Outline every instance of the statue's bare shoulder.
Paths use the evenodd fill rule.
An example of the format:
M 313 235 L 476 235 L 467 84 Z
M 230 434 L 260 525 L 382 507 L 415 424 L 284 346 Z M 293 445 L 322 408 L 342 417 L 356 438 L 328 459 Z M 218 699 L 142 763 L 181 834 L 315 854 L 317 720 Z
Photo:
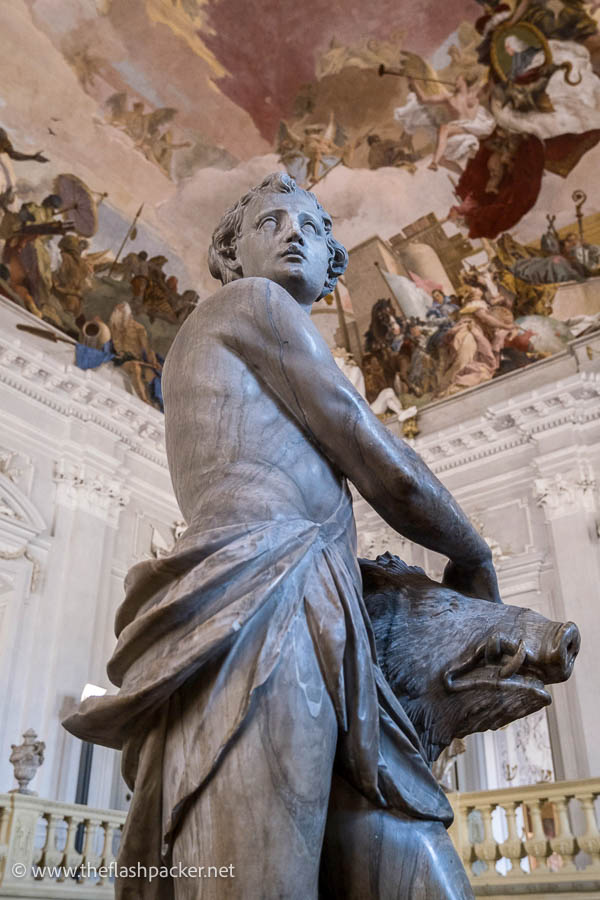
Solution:
M 227 345 L 236 347 L 243 355 L 252 349 L 253 340 L 257 341 L 257 348 L 266 353 L 268 345 L 286 341 L 285 347 L 291 349 L 290 345 L 308 356 L 335 366 L 330 350 L 309 317 L 287 291 L 276 283 L 266 278 L 252 277 L 232 281 L 213 294 L 193 315 L 198 317 L 196 327 L 221 340 Z

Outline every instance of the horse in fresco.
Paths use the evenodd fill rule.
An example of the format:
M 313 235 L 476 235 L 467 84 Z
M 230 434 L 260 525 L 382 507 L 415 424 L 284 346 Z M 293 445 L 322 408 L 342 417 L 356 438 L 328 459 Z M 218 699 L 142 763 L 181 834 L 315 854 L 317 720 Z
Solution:
M 370 325 L 365 335 L 365 352 L 362 363 L 367 399 L 372 403 L 382 390 L 392 388 L 398 393 L 404 392 L 419 396 L 426 392 L 433 392 L 437 387 L 436 362 L 421 344 L 418 323 L 413 321 L 401 321 L 397 316 L 391 300 L 382 298 L 373 305 Z

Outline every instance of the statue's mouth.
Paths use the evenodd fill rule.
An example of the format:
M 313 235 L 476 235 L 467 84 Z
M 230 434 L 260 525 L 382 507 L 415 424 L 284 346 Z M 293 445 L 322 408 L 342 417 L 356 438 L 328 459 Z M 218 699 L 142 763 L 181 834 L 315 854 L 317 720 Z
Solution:
M 294 261 L 303 261 L 307 259 L 303 251 L 298 247 L 294 245 L 291 245 L 283 251 L 281 255 L 283 258 Z
M 493 635 L 475 649 L 457 666 L 447 671 L 442 678 L 447 691 L 452 693 L 478 689 L 484 686 L 497 690 L 528 692 L 535 695 L 544 706 L 550 704 L 551 696 L 545 687 L 542 671 L 537 669 L 535 662 L 531 657 L 523 640 L 517 642 Z

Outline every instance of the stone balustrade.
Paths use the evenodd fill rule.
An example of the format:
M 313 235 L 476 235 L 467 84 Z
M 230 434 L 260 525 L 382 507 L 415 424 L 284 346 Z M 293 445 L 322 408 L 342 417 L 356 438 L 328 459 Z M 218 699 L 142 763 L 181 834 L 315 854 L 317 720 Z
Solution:
M 600 778 L 469 793 L 453 793 L 449 795 L 456 817 L 450 832 L 477 896 L 521 898 L 535 896 L 600 898 L 600 845 L 599 814 Z M 114 862 L 126 813 L 46 800 L 36 796 L 12 793 L 0 795 L 0 898 L 30 898 L 40 900 L 113 898 Z
M 574 896 L 583 895 L 587 898 L 600 898 L 600 845 L 599 814 L 600 779 L 550 783 L 471 793 L 453 793 L 448 795 L 456 816 L 450 834 L 465 866 L 476 895 L 489 897 Z
M 126 813 L 117 811 L 95 809 L 87 806 L 61 803 L 19 793 L 0 794 L 0 898 L 38 898 L 42 900 L 52 900 L 62 898 L 112 898 L 114 894 L 113 885 L 116 854 Z

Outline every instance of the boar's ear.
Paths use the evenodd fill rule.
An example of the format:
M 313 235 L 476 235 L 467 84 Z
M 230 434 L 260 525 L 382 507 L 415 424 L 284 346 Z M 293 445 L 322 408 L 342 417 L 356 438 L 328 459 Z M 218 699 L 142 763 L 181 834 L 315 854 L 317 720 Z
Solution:
M 395 577 L 401 577 L 411 575 L 420 575 L 427 576 L 422 568 L 408 565 L 396 555 L 387 552 L 378 556 L 375 561 L 367 559 L 359 558 L 358 562 L 360 567 L 364 586 L 372 586 L 395 580 Z

